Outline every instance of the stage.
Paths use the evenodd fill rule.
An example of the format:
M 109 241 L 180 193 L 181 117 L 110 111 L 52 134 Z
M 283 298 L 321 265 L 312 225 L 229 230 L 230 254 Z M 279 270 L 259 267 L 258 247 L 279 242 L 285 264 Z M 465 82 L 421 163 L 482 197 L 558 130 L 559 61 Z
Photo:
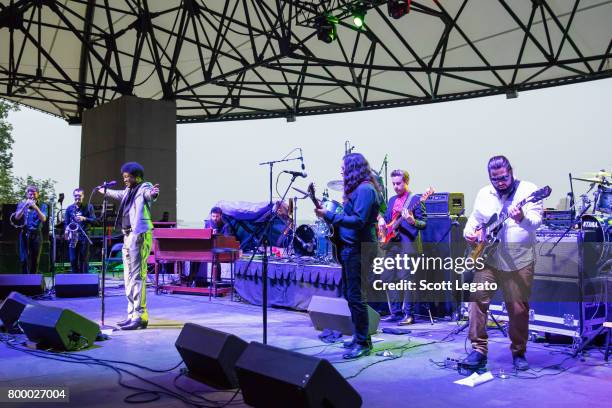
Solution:
M 533 369 L 515 376 L 507 341 L 495 328 L 489 331 L 491 338 L 488 368 L 496 375 L 503 369 L 510 377 L 506 379 L 497 378 L 474 388 L 457 385 L 452 382 L 464 378 L 455 371 L 438 367 L 435 363 L 444 361 L 448 357 L 461 359 L 465 356 L 466 334 L 448 335 L 458 326 L 453 322 L 439 322 L 433 325 L 424 319 L 410 327 L 413 333 L 406 335 L 376 334 L 375 353 L 368 357 L 353 361 L 343 361 L 341 344 L 326 345 L 319 340 L 307 313 L 280 308 L 269 308 L 268 344 L 329 360 L 363 397 L 363 407 L 411 406 L 416 407 L 532 406 L 547 407 L 578 407 L 590 400 L 603 401 L 612 399 L 612 364 L 604 364 L 602 353 L 594 348 L 583 361 L 565 354 L 565 347 L 529 342 L 527 357 Z M 151 286 L 147 293 L 150 318 L 149 328 L 143 331 L 115 332 L 108 341 L 97 342 L 93 348 L 66 354 L 115 361 L 112 365 L 131 371 L 146 380 L 149 384 L 123 372 L 122 382 L 129 386 L 161 391 L 153 383 L 178 393 L 173 383 L 180 374 L 183 364 L 167 372 L 152 372 L 117 362 L 124 361 L 159 370 L 172 369 L 181 361 L 174 344 L 184 323 L 190 322 L 234 334 L 248 341 L 262 341 L 261 307 L 232 301 L 227 297 L 209 300 L 207 296 L 173 295 L 155 295 Z M 12 349 L 4 341 L 0 345 L 0 387 L 63 386 L 70 388 L 70 404 L 49 404 L 45 406 L 125 406 L 124 398 L 136 392 L 118 385 L 119 375 L 110 367 L 91 364 L 53 361 Z M 75 298 L 46 300 L 42 304 L 70 308 L 91 319 L 100 321 L 100 298 Z M 108 280 L 108 295 L 106 299 L 106 323 L 113 323 L 124 318 L 125 298 L 119 280 Z M 227 402 L 235 392 L 216 392 L 181 375 L 177 382 L 178 386 L 194 391 L 207 390 L 206 399 Z M 143 405 L 161 407 L 183 407 L 186 403 L 162 395 L 159 400 Z M 394 357 L 379 357 L 374 354 L 384 350 L 392 350 Z M 238 392 L 231 406 L 245 407 Z M 198 400 L 202 405 L 215 406 L 212 402 Z M 140 395 L 135 399 L 149 399 L 153 395 Z M 34 406 L 28 403 L 1 406 Z M 62 358 L 60 354 L 53 354 L 51 358 Z

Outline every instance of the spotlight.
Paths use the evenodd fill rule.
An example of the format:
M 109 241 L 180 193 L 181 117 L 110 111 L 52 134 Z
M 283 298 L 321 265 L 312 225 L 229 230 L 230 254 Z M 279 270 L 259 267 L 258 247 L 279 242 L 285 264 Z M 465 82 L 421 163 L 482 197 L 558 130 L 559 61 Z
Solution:
M 317 36 L 319 40 L 328 43 L 332 43 L 336 38 L 337 34 L 336 23 L 336 19 L 332 16 L 322 15 L 315 18 L 315 24 L 317 31 Z
M 387 4 L 388 8 L 388 13 L 391 18 L 398 19 L 409 13 L 410 9 L 411 0 L 389 0 Z
M 364 6 L 360 4 L 354 7 L 352 12 L 353 20 L 354 25 L 358 28 L 361 28 L 365 23 L 365 17 L 366 11 Z

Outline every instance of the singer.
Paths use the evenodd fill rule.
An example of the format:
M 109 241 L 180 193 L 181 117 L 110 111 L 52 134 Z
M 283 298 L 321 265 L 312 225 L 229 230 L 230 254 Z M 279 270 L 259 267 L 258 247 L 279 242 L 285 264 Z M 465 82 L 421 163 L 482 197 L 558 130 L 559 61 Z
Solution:
M 46 203 L 41 204 L 39 200 L 40 193 L 38 187 L 29 184 L 26 189 L 26 199 L 18 204 L 15 216 L 16 221 L 21 222 L 23 219 L 23 228 L 19 235 L 19 249 L 20 261 L 22 268 L 22 273 L 27 274 L 36 274 L 38 270 L 42 241 L 42 231 L 43 225 L 47 218 L 48 212 Z
M 122 177 L 126 187 L 124 190 L 109 190 L 102 186 L 97 191 L 102 194 L 106 193 L 110 197 L 120 202 L 115 223 L 115 228 L 119 222 L 124 238 L 122 253 L 123 261 L 125 290 L 128 303 L 126 319 L 117 323 L 123 330 L 147 329 L 148 321 L 148 314 L 146 304 L 146 277 L 147 269 L 146 264 L 152 244 L 152 232 L 153 227 L 150 208 L 152 202 L 156 200 L 159 194 L 159 185 L 143 181 L 144 177 L 144 168 L 137 162 L 127 162 L 121 168 Z

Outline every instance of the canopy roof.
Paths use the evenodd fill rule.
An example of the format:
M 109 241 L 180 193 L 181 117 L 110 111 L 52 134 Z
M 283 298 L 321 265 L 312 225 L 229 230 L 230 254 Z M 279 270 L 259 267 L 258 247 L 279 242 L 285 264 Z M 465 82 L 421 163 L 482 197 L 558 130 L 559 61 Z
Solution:
M 287 117 L 421 104 L 507 93 L 510 97 L 520 91 L 608 77 L 612 76 L 612 0 L 412 0 L 409 13 L 396 20 L 389 16 L 387 1 L 298 0 L 0 0 L 0 96 L 63 118 L 72 123 L 80 123 L 82 111 L 126 95 L 176 101 L 178 123 Z M 329 44 L 318 39 L 316 31 L 322 16 L 336 23 L 337 38 Z M 367 12 L 363 28 L 355 28 L 351 13 L 360 6 Z

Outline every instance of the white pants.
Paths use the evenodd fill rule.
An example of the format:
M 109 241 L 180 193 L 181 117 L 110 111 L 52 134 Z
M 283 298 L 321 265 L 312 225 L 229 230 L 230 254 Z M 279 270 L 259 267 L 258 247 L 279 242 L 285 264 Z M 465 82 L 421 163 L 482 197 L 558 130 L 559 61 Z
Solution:
M 137 234 L 133 232 L 124 237 L 124 243 L 122 251 L 123 264 L 124 268 L 124 280 L 126 296 L 128 301 L 127 312 L 128 318 L 133 319 L 140 318 L 145 321 L 148 321 L 148 315 L 146 305 L 146 289 L 147 267 L 147 260 L 151 250 L 152 238 L 151 231 Z

